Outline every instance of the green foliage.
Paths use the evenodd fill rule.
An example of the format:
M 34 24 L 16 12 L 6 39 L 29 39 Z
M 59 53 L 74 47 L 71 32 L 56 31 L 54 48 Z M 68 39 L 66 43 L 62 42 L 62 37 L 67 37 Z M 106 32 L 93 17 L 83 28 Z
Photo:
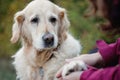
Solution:
M 0 3 L 1 4 L 0 7 L 3 7 L 1 8 L 0 9 L 0 18 L 1 16 L 0 23 L 0 58 L 3 57 L 10 57 L 8 58 L 12 57 L 10 56 L 14 54 L 17 49 L 18 51 L 19 46 L 20 48 L 20 43 L 18 43 L 14 45 L 10 43 L 10 40 L 12 32 L 12 27 L 14 14 L 18 11 L 19 11 L 31 0 L 19 0 L 21 1 L 13 0 L 1 0 Z M 23 4 L 20 4 L 21 3 Z

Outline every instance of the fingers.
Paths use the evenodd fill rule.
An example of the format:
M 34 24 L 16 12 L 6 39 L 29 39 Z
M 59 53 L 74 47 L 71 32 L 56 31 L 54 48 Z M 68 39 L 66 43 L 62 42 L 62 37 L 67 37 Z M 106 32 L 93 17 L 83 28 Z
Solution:
M 60 78 L 57 79 L 59 80 L 64 80 L 62 77 Z
M 69 75 L 61 79 L 62 80 L 80 80 L 80 76 L 82 72 L 76 72 L 72 73 Z
M 63 70 L 64 68 L 67 64 L 65 64 L 56 74 L 56 78 L 58 78 L 62 77 Z
M 56 73 L 56 78 L 58 78 L 62 77 L 62 73 L 63 67 Z M 60 78 L 60 80 L 61 80 L 61 79 Z
M 56 78 L 60 78 L 62 77 L 62 74 L 63 68 L 65 65 L 56 73 Z M 76 58 L 68 59 L 64 60 L 67 62 L 65 63 L 70 63 L 70 62 L 75 60 L 79 60 L 79 57 L 74 57 Z M 60 79 L 60 80 L 61 80 L 62 79 Z
M 56 73 L 56 78 L 58 78 L 62 77 L 62 75 L 63 69 L 66 64 Z M 72 61 L 72 59 L 66 59 L 67 64 L 68 63 Z M 68 62 L 67 63 L 67 61 L 68 61 Z

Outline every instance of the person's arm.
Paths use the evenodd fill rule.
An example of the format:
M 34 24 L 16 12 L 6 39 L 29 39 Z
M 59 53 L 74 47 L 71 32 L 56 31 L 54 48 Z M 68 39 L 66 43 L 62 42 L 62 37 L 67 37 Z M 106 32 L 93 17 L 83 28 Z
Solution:
M 65 60 L 68 62 L 75 60 L 81 60 L 87 64 L 93 66 L 96 64 L 101 62 L 104 63 L 109 66 L 109 65 L 113 65 L 116 64 L 118 59 L 118 54 L 120 43 L 120 38 L 115 42 L 117 43 L 108 44 L 106 43 L 102 40 L 97 41 L 96 44 L 97 42 L 98 52 L 97 53 L 89 54 L 84 54 L 77 57 L 70 59 Z M 113 63 L 114 63 L 114 64 L 110 64 Z
M 119 39 L 115 42 L 117 43 L 109 44 L 109 45 L 107 44 L 103 41 L 97 41 L 97 44 L 100 54 L 102 57 L 106 65 L 106 68 L 97 69 L 95 68 L 89 68 L 88 70 L 84 71 L 80 77 L 80 80 L 120 80 L 120 64 L 118 63 L 119 59 L 118 56 L 119 58 L 120 52 L 120 39 Z
M 116 67 L 112 67 L 101 69 L 92 69 L 92 68 L 85 71 L 84 71 L 80 77 L 80 80 L 120 80 L 120 66 L 114 66 Z
M 61 77 L 57 80 L 120 80 L 120 66 L 114 66 L 116 67 L 111 67 L 102 69 L 98 69 L 92 68 L 82 72 L 74 72 L 67 76 L 63 78 L 64 77 Z
M 97 45 L 100 55 L 101 55 L 106 66 L 106 67 L 109 66 L 113 66 L 117 64 L 118 64 L 118 60 L 119 54 L 120 48 L 119 50 L 120 46 L 120 39 L 118 39 L 115 43 L 109 44 L 106 43 L 102 40 L 97 41 Z
M 68 63 L 72 61 L 76 61 L 77 60 L 77 61 L 81 61 L 81 60 L 86 63 L 87 65 L 91 65 L 91 66 L 97 63 L 102 61 L 102 57 L 99 52 L 93 54 L 85 54 L 78 57 L 76 57 L 71 59 L 66 59 L 66 62 L 68 62 Z M 56 76 L 57 78 L 62 78 L 62 75 L 61 75 L 62 73 L 64 65 L 56 74 Z M 67 78 L 73 77 L 74 78 L 74 75 L 71 74 L 71 75 L 67 76 Z M 78 75 L 75 75 L 78 76 L 79 79 L 79 76 L 78 75 L 80 75 L 79 73 Z M 59 80 L 62 80 L 62 79 L 59 79 Z M 75 73 L 76 74 L 76 73 Z M 64 80 L 64 79 L 63 80 Z
M 74 72 L 70 74 L 67 76 L 58 78 L 58 80 L 80 80 L 80 75 L 83 73 L 79 71 L 76 72 Z
M 75 60 L 81 60 L 85 62 L 86 64 L 91 65 L 91 66 L 97 64 L 95 63 L 104 62 L 108 65 L 111 65 L 111 63 L 115 63 L 116 64 L 118 60 L 118 53 L 120 56 L 120 48 L 119 50 L 120 46 L 120 39 L 118 39 L 117 42 L 109 45 L 107 44 L 103 41 L 97 41 L 97 45 L 99 50 L 99 52 L 91 54 L 87 54 L 79 56 L 80 57 L 74 57 L 76 58 L 65 60 L 68 62 Z M 62 77 L 61 75 L 62 71 L 62 67 L 61 70 L 58 71 L 56 75 L 57 78 Z M 83 78 L 83 74 L 85 74 L 85 73 L 86 72 L 86 75 L 87 73 L 91 73 L 89 75 L 91 74 L 92 75 L 91 69 L 88 69 L 87 72 L 86 71 L 84 72 L 83 71 L 82 78 Z M 84 80 L 89 80 L 87 79 L 83 79 Z M 109 70 L 105 70 L 105 72 L 107 71 Z M 87 78 L 88 76 L 86 76 L 86 77 Z M 96 69 L 95 71 L 97 71 Z M 94 72 L 94 69 L 93 70 Z M 85 76 L 84 77 L 85 78 Z
M 99 52 L 91 54 L 84 54 L 74 58 L 70 59 L 66 59 L 66 62 L 70 62 L 76 60 L 81 61 L 81 60 L 87 64 L 88 65 L 92 66 L 98 63 L 103 62 L 102 56 L 101 56 Z

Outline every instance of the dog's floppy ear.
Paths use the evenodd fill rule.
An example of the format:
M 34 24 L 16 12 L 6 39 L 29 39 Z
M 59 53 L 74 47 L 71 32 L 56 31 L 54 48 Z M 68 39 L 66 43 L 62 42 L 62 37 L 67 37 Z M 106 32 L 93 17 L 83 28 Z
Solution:
M 69 19 L 68 21 L 66 10 L 62 8 L 60 8 L 59 16 L 60 20 L 60 25 L 58 33 L 59 35 L 59 42 L 65 41 L 64 40 L 68 37 L 66 36 L 67 32 L 68 29 L 70 25 Z
M 68 28 L 70 25 L 70 23 L 67 17 L 67 15 L 66 10 L 62 8 L 60 11 L 59 15 L 61 22 L 61 26 L 65 28 L 65 29 L 69 29 Z
M 15 15 L 14 19 L 14 23 L 12 29 L 12 36 L 11 41 L 12 43 L 16 43 L 19 39 L 21 33 L 21 29 L 24 21 L 25 19 L 25 18 L 22 12 L 17 12 Z

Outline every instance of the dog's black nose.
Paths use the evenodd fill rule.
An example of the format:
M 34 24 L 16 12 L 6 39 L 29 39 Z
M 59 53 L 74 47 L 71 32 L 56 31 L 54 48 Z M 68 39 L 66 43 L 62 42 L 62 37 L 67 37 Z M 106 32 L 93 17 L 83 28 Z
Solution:
M 44 42 L 45 47 L 49 47 L 53 46 L 54 42 L 54 35 L 49 33 L 46 33 L 42 38 Z

